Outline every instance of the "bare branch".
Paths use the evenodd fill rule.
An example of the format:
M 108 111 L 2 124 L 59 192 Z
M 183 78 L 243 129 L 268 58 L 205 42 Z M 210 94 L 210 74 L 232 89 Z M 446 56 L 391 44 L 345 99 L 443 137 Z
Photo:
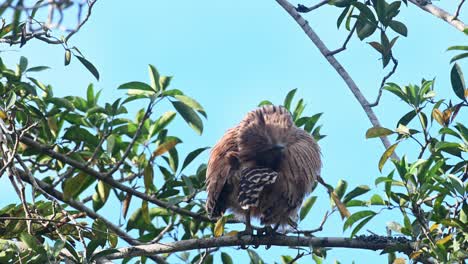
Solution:
M 307 7 L 301 4 L 298 4 L 298 7 L 296 9 L 297 12 L 303 13 L 307 13 L 312 11 L 328 3 L 330 1 L 328 0 L 323 0 L 317 4 L 310 7 Z
M 457 20 L 461 10 L 461 8 L 463 5 L 465 1 L 466 0 L 461 0 L 453 17 L 452 20 Z
M 276 0 L 278 4 L 282 6 L 303 30 L 309 38 L 316 46 L 322 54 L 331 65 L 337 72 L 347 85 L 362 107 L 364 111 L 367 115 L 371 123 L 375 127 L 381 127 L 380 123 L 377 117 L 370 106 L 368 100 L 364 96 L 354 81 L 348 73 L 340 63 L 336 59 L 333 55 L 329 55 L 330 51 L 325 45 L 319 37 L 304 18 L 297 12 L 294 6 L 290 4 L 287 0 Z M 385 148 L 389 148 L 391 144 L 387 137 L 380 137 L 381 140 Z M 398 158 L 394 152 L 393 158 Z
M 339 48 L 333 51 L 331 51 L 325 56 L 331 56 L 335 55 L 340 52 L 345 50 L 347 45 L 355 31 L 357 24 L 358 23 L 355 23 L 348 35 L 346 39 L 341 48 Z
M 407 240 L 402 238 L 395 238 L 380 236 L 361 236 L 353 239 L 349 238 L 335 237 L 315 237 L 281 236 L 225 236 L 213 238 L 183 240 L 171 243 L 160 244 L 153 244 L 120 248 L 117 252 L 106 256 L 107 259 L 119 259 L 128 257 L 145 256 L 166 253 L 170 253 L 198 249 L 203 249 L 219 247 L 228 247 L 246 245 L 267 245 L 297 247 L 321 247 L 344 248 L 355 248 L 371 250 L 382 250 L 386 248 L 398 245 L 399 251 L 408 253 L 412 251 L 414 244 Z
M 384 77 L 381 82 L 377 98 L 375 102 L 369 105 L 370 107 L 374 107 L 378 105 L 382 95 L 383 89 L 384 86 L 387 81 L 395 72 L 398 66 L 398 60 L 394 58 L 395 57 L 391 54 L 390 53 L 390 57 L 393 63 L 393 66 L 390 72 L 385 76 Z
M 445 21 L 457 29 L 463 32 L 467 27 L 465 23 L 457 18 L 446 11 L 432 4 L 428 4 L 424 5 L 419 4 L 417 0 L 408 0 L 412 3 L 423 10 Z

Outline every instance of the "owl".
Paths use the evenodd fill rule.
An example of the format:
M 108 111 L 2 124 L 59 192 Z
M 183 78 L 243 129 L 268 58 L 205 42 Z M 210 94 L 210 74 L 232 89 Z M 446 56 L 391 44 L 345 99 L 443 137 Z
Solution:
M 228 130 L 212 149 L 208 163 L 206 181 L 207 196 L 206 209 L 210 217 L 215 218 L 221 216 L 229 208 L 234 214 L 245 217 L 247 232 L 252 232 L 251 225 L 251 217 L 258 218 L 264 226 L 274 226 L 275 231 L 279 226 L 293 225 L 304 198 L 312 189 L 316 182 L 321 170 L 321 155 L 319 146 L 311 135 L 302 129 L 296 127 L 288 110 L 282 106 L 266 105 L 248 113 L 238 125 Z

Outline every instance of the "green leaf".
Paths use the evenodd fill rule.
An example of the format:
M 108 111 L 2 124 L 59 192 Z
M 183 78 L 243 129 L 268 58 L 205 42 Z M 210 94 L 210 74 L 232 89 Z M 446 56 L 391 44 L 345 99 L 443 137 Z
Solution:
M 151 84 L 152 90 L 156 91 L 154 92 L 158 92 L 161 90 L 160 81 L 160 75 L 156 68 L 152 65 L 150 63 L 149 68 L 149 69 Z
M 368 37 L 372 35 L 375 31 L 377 27 L 376 24 L 365 21 L 364 22 L 358 21 L 358 27 L 357 25 L 356 30 L 358 37 L 361 39 L 359 40 L 363 40 Z
M 451 142 L 447 142 L 443 141 L 441 142 L 437 142 L 435 146 L 435 149 L 438 151 L 443 151 L 453 155 L 457 156 L 461 158 L 462 157 L 461 154 L 462 145 L 459 143 Z
M 20 73 L 22 73 L 26 71 L 28 65 L 28 61 L 26 57 L 22 56 L 20 58 L 19 67 Z
M 389 129 L 382 127 L 373 127 L 369 129 L 368 129 L 366 133 L 366 137 L 367 139 L 370 138 L 381 137 L 390 135 L 394 133 L 396 133 L 395 132 Z
M 93 207 L 94 211 L 97 211 L 103 207 L 107 200 L 109 196 L 110 190 L 110 186 L 102 181 L 99 181 L 97 185 L 96 186 L 96 191 L 93 195 L 92 197 L 93 201 Z
M 341 179 L 338 182 L 337 186 L 334 191 L 339 198 L 341 199 L 346 191 L 348 185 L 347 182 Z
M 373 13 L 370 8 L 366 5 L 360 2 L 353 2 L 352 5 L 353 5 L 362 13 L 359 15 L 364 15 L 362 16 L 373 22 L 376 22 L 376 19 Z
M 371 197 L 370 201 L 372 206 L 373 205 L 385 205 L 385 203 L 381 196 L 377 194 L 375 194 Z
M 247 249 L 250 260 L 250 264 L 263 264 L 265 263 L 256 252 L 250 249 Z
M 185 104 L 193 109 L 197 111 L 201 114 L 206 118 L 207 117 L 206 113 L 203 108 L 197 101 L 190 97 L 183 95 L 175 95 L 174 97 L 181 102 Z
M 258 104 L 258 108 L 259 107 L 266 105 L 272 105 L 274 104 L 270 101 L 268 100 L 264 100 L 262 101 Z
M 366 224 L 375 216 L 375 215 L 375 214 L 368 217 L 363 220 L 357 225 L 356 226 L 351 233 L 350 237 L 352 238 L 353 237 L 357 234 L 358 231 L 362 229 L 365 225 Z
M 64 198 L 66 200 L 70 199 L 70 198 L 74 199 L 91 185 L 96 180 L 95 178 L 83 173 L 79 173 L 79 174 L 73 177 L 67 179 L 63 182 L 62 187 Z
M 290 256 L 287 256 L 283 255 L 282 257 L 281 255 L 281 260 L 283 264 L 292 264 L 296 262 L 292 262 L 293 260 L 294 259 Z
M 136 81 L 131 82 L 125 83 L 119 86 L 118 89 L 128 89 L 146 91 L 154 91 L 152 87 L 145 83 Z
M 297 120 L 301 115 L 305 107 L 305 105 L 303 99 L 300 99 L 297 104 L 295 109 L 293 113 L 293 120 Z
M 63 248 L 65 247 L 65 241 L 64 241 L 60 239 L 59 239 L 55 241 L 52 251 L 52 255 L 55 257 L 59 257 L 58 256 Z
M 386 26 L 386 5 L 387 5 L 385 1 L 386 0 L 375 0 L 374 4 L 375 8 L 375 10 L 377 14 L 379 21 Z
M 410 123 L 411 121 L 416 115 L 416 111 L 412 110 L 406 114 L 398 121 L 397 126 L 397 128 L 399 124 L 406 125 L 404 126 L 408 125 L 409 121 Z
M 368 210 L 363 210 L 365 211 L 360 211 L 353 214 L 347 218 L 345 222 L 343 227 L 343 231 L 350 227 L 356 222 L 359 220 L 367 217 L 376 215 L 376 213 L 372 211 Z
M 468 57 L 468 52 L 464 53 L 462 53 L 453 57 L 452 58 L 450 61 L 450 63 L 452 63 L 458 60 Z
M 64 60 L 64 64 L 65 66 L 69 65 L 69 64 L 71 60 L 71 51 L 68 49 L 65 50 Z
M 99 79 L 99 73 L 98 71 L 92 63 L 83 57 L 82 56 L 74 55 L 94 76 L 98 81 Z
M 170 103 L 172 103 L 174 107 L 177 111 L 179 113 L 192 129 L 193 129 L 199 134 L 201 134 L 203 130 L 203 124 L 201 119 L 200 118 L 193 109 L 189 107 L 185 104 L 181 102 L 177 101 L 174 101 Z
M 317 199 L 317 196 L 311 196 L 305 201 L 303 206 L 302 207 L 300 211 L 300 219 L 301 221 L 306 217 L 310 210 L 313 206 Z
M 52 97 L 53 98 L 48 98 L 47 101 L 50 102 L 55 105 L 59 107 L 67 109 L 69 111 L 74 111 L 75 109 L 73 103 L 66 99 L 62 98 Z
M 323 113 L 318 113 L 307 119 L 306 124 L 305 122 L 304 130 L 310 133 Z
M 378 164 L 379 171 L 382 171 L 382 169 L 384 165 L 388 159 L 394 152 L 398 144 L 398 142 L 392 145 L 384 152 L 379 161 L 379 166 Z
M 407 27 L 401 22 L 395 20 L 391 20 L 389 24 L 390 28 L 391 28 L 396 32 L 401 35 L 405 36 L 406 37 L 408 32 L 407 29 Z
M 143 173 L 144 179 L 144 184 L 146 193 L 150 193 L 151 191 L 155 189 L 153 181 L 154 181 L 154 169 L 152 165 L 151 164 L 147 164 L 144 169 Z
M 448 48 L 447 51 L 454 50 L 463 50 L 468 51 L 468 46 L 452 46 Z
M 26 70 L 25 72 L 39 72 L 45 70 L 50 69 L 50 67 L 44 66 L 35 66 L 37 67 L 32 67 Z
M 457 191 L 459 195 L 464 196 L 465 194 L 465 188 L 463 182 L 456 176 L 452 174 L 448 174 L 447 176 L 450 180 L 451 186 Z
M 223 264 L 233 264 L 233 261 L 232 258 L 229 256 L 230 255 L 224 252 L 222 252 L 221 255 L 221 259 Z
M 202 147 L 204 148 L 199 148 L 189 153 L 185 159 L 182 166 L 181 171 L 185 169 L 196 157 L 206 150 L 210 148 L 208 147 Z
M 370 190 L 369 186 L 365 185 L 360 185 L 355 188 L 350 192 L 344 196 L 343 200 L 344 201 L 342 202 L 346 204 L 349 200 L 350 201 L 354 198 L 361 195 L 366 193 Z
M 347 6 L 342 12 L 337 20 L 337 29 L 339 29 L 341 24 L 342 24 L 342 22 L 348 13 L 348 12 L 350 8 L 350 6 Z
M 288 93 L 284 101 L 284 107 L 289 110 L 291 110 L 291 103 L 293 99 L 296 92 L 297 92 L 297 89 L 298 88 L 294 89 L 288 92 Z
M 39 244 L 38 240 L 33 236 L 25 232 L 24 232 L 20 234 L 20 237 L 19 237 L 22 242 L 28 246 L 28 248 L 32 249 L 34 252 L 39 253 L 44 251 L 41 244 Z
M 464 79 L 462 71 L 460 67 L 457 63 L 455 63 L 451 71 L 451 81 L 452 87 L 455 93 L 460 99 L 465 100 L 465 87 Z

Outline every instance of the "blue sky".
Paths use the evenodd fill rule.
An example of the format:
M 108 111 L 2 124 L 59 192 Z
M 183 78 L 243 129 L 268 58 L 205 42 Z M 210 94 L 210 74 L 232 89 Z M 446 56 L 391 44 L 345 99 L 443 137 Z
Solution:
M 32 41 L 22 48 L 0 45 L 1 57 L 9 65 L 16 64 L 21 55 L 28 57 L 31 65 L 48 65 L 52 69 L 34 76 L 53 86 L 57 95 L 85 95 L 88 84 L 93 82 L 96 89 L 103 89 L 101 101 L 112 101 L 122 96 L 123 92 L 116 87 L 131 80 L 148 81 L 147 64 L 154 64 L 163 75 L 174 75 L 171 87 L 180 89 L 200 102 L 208 113 L 203 135 L 198 136 L 179 119 L 170 129 L 185 141 L 178 152 L 182 154 L 199 147 L 212 146 L 226 130 L 234 125 L 261 101 L 266 99 L 279 104 L 290 89 L 299 88 L 296 96 L 304 98 L 307 105 L 305 114 L 324 113 L 321 119 L 322 132 L 328 136 L 320 142 L 324 163 L 322 177 L 334 186 L 340 178 L 347 180 L 350 188 L 364 183 L 374 188 L 374 179 L 381 175 L 376 166 L 384 149 L 379 140 L 366 140 L 364 136 L 370 124 L 362 109 L 343 82 L 293 20 L 274 1 L 258 0 L 218 1 L 207 0 L 203 1 L 141 1 L 137 2 L 119 1 L 98 1 L 89 22 L 71 40 L 98 69 L 101 75 L 99 83 L 75 60 L 68 67 L 63 66 L 63 51 L 61 47 Z M 408 38 L 400 37 L 393 52 L 399 61 L 397 73 L 389 80 L 398 84 L 419 83 L 422 78 L 437 80 L 436 91 L 441 97 L 452 96 L 449 78 L 451 52 L 445 52 L 448 46 L 466 44 L 466 37 L 454 28 L 411 5 L 402 7 L 399 19 L 409 27 Z M 353 37 L 346 51 L 338 54 L 338 58 L 370 101 L 374 101 L 381 79 L 389 69 L 382 70 L 378 54 L 367 44 Z M 344 29 L 336 31 L 336 20 L 341 10 L 331 6 L 324 7 L 304 16 L 330 49 L 340 47 L 347 33 Z M 393 129 L 398 119 L 409 110 L 391 95 L 384 93 L 381 103 L 375 110 L 383 125 Z M 370 251 L 342 249 L 331 250 L 325 263 L 332 263 L 336 259 L 344 263 L 385 262 L 386 257 Z M 317 227 L 329 205 L 329 198 L 322 189 L 315 194 L 321 197 L 300 227 L 305 229 Z M 342 231 L 342 223 L 338 215 L 334 215 L 326 224 L 320 236 L 347 236 Z M 389 212 L 374 219 L 366 228 L 376 233 L 384 234 L 386 221 L 398 220 L 398 216 Z M 296 255 L 295 249 L 274 249 L 258 251 L 267 263 L 278 261 L 281 254 Z M 6 206 L 15 197 L 6 178 L 1 178 L 0 207 Z M 457 3 L 435 2 L 453 13 Z M 399 149 L 399 154 L 413 150 L 414 146 L 408 145 Z M 104 215 L 116 214 L 108 206 L 101 211 Z M 244 261 L 247 254 L 229 250 Z M 204 153 L 197 162 L 206 162 L 209 153 Z M 156 113 L 169 110 L 169 106 L 163 105 Z M 310 263 L 310 258 L 306 257 L 301 263 Z

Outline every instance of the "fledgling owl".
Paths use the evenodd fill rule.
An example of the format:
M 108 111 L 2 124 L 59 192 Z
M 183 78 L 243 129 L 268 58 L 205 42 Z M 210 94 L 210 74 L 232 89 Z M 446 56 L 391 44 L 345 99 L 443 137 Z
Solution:
M 246 231 L 251 232 L 250 220 L 251 216 L 259 218 L 262 224 L 266 225 L 283 226 L 297 218 L 297 214 L 304 198 L 311 190 L 320 174 L 321 165 L 320 150 L 318 145 L 310 134 L 294 125 L 291 115 L 287 109 L 281 106 L 267 105 L 250 112 L 245 117 L 237 126 L 228 130 L 212 150 L 208 164 L 206 182 L 208 196 L 206 203 L 206 208 L 211 218 L 221 216 L 227 209 L 231 209 L 236 215 L 246 215 Z

